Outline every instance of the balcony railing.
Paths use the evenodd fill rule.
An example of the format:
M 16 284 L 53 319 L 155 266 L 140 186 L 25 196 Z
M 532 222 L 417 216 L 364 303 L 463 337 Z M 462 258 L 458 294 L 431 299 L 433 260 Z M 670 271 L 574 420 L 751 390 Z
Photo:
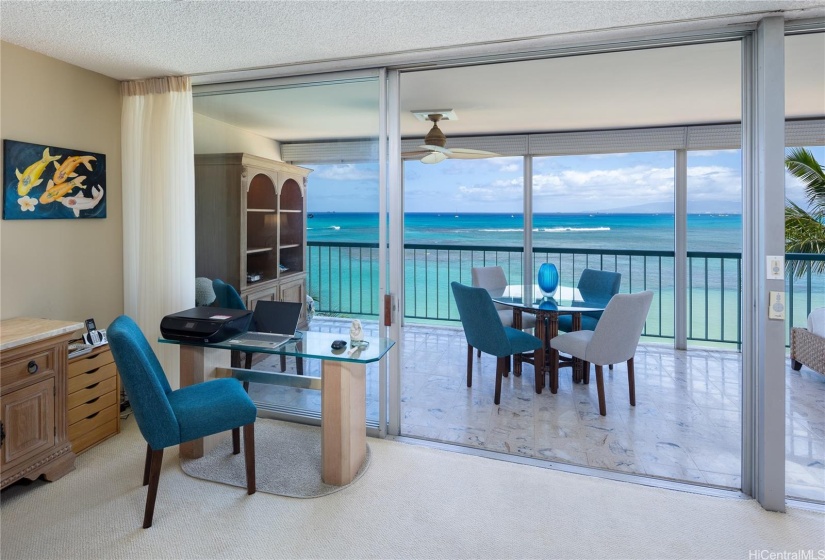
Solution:
M 524 250 L 520 247 L 414 244 L 405 244 L 405 317 L 422 321 L 459 321 L 449 284 L 453 281 L 470 284 L 472 267 L 502 265 L 510 283 L 522 283 Z M 646 323 L 644 337 L 674 338 L 674 252 L 667 251 L 549 248 L 533 248 L 533 269 L 537 270 L 542 262 L 553 262 L 558 267 L 561 284 L 574 286 L 585 267 L 621 272 L 622 276 L 621 292 L 632 292 L 650 289 L 656 294 Z M 312 242 L 308 243 L 308 291 L 316 300 L 316 309 L 319 313 L 346 316 L 378 316 L 378 243 Z M 741 345 L 741 294 L 742 280 L 741 253 L 688 251 L 688 339 L 692 341 Z M 788 326 L 803 326 L 812 308 L 825 306 L 825 275 L 809 271 L 802 279 L 787 279 Z M 825 261 L 825 255 L 787 254 L 786 260 Z

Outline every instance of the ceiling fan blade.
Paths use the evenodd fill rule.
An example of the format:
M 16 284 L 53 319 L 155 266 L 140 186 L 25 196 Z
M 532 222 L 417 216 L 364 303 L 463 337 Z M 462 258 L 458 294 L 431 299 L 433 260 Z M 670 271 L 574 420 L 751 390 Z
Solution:
M 443 161 L 449 157 L 445 154 L 440 152 L 432 152 L 426 156 L 421 159 L 421 162 L 427 164 L 434 164 Z
M 450 154 L 451 152 L 452 151 L 446 148 L 434 145 L 421 145 L 423 146 L 419 146 L 419 148 L 433 152 L 438 152 L 446 154 Z
M 402 158 L 419 158 L 430 154 L 434 152 L 426 150 L 421 150 L 417 151 L 408 151 L 401 154 Z
M 486 151 L 466 149 L 457 149 L 452 149 L 452 153 L 448 156 L 452 159 L 480 159 L 496 157 L 500 157 L 500 154 Z
M 450 150 L 454 153 L 470 154 L 474 154 L 483 155 L 489 157 L 496 157 L 501 155 L 496 153 L 482 150 L 471 149 L 465 148 L 453 148 Z

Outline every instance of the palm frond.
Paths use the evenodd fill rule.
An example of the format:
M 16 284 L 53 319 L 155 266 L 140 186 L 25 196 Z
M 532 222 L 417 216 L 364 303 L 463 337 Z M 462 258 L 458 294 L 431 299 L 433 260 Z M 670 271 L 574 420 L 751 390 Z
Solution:
M 788 199 L 785 210 L 785 253 L 802 253 L 825 254 L 825 223 Z M 813 272 L 820 273 L 825 272 L 825 261 L 816 262 L 806 261 L 794 261 L 788 260 L 786 264 L 787 272 L 798 278 L 803 277 L 810 267 Z
M 809 206 L 814 214 L 825 215 L 825 174 L 811 152 L 804 148 L 795 148 L 785 157 L 785 165 L 788 171 L 802 182 L 805 188 L 805 193 Z

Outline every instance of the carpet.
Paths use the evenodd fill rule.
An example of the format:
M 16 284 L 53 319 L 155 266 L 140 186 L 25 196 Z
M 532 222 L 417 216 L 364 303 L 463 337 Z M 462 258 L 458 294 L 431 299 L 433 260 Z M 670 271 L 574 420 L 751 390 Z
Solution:
M 348 487 L 325 484 L 322 480 L 321 464 L 321 427 L 310 426 L 259 418 L 255 424 L 256 480 L 257 490 L 277 495 L 300 498 L 315 498 L 336 492 Z M 200 459 L 181 459 L 181 468 L 187 474 L 194 477 L 245 488 L 246 482 L 244 454 L 232 455 L 231 437 L 225 437 L 222 442 Z M 365 461 L 355 476 L 353 483 L 361 477 L 369 466 L 371 454 L 368 444 Z

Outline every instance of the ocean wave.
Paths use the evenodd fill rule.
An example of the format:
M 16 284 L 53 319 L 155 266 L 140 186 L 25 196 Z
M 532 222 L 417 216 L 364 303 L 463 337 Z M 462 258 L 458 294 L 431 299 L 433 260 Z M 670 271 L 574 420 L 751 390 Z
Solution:
M 332 225 L 331 227 L 330 225 L 328 229 L 339 230 L 341 229 L 341 226 Z
M 536 228 L 532 231 L 543 232 L 548 232 L 552 233 L 559 232 L 580 232 L 603 231 L 609 231 L 612 229 L 609 227 L 585 227 L 581 228 L 571 227 L 554 227 L 552 228 Z
M 533 232 L 546 232 L 550 233 L 565 232 L 580 232 L 603 231 L 610 231 L 611 227 L 583 227 L 579 228 L 575 227 L 548 227 L 546 228 L 534 228 Z M 524 232 L 523 228 L 490 228 L 488 229 L 480 229 L 476 231 L 485 232 L 496 232 L 500 233 L 509 232 Z

